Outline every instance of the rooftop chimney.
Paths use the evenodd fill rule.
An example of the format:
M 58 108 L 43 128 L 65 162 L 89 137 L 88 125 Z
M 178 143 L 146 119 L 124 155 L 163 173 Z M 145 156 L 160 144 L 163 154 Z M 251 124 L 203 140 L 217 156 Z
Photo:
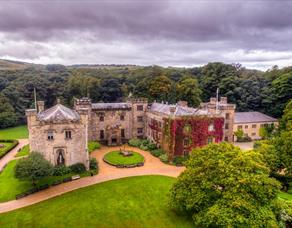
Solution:
M 38 101 L 37 104 L 38 109 L 38 113 L 42 112 L 43 110 L 44 112 L 44 101 Z

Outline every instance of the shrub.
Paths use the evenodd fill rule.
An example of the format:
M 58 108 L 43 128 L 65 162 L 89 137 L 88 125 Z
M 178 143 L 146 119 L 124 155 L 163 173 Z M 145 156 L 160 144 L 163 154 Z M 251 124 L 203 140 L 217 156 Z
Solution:
M 166 153 L 161 149 L 158 149 L 150 151 L 151 154 L 156 157 L 160 157 L 163 153 L 164 154 Z
M 168 156 L 166 153 L 159 156 L 160 161 L 165 162 L 163 163 L 167 163 L 169 160 Z
M 148 146 L 148 150 L 152 151 L 153 150 L 157 149 L 156 145 L 152 143 L 149 143 Z
M 55 166 L 53 169 L 53 175 L 56 176 L 62 176 L 67 174 L 71 172 L 70 168 L 67 167 L 63 165 L 57 165 L 59 166 Z
M 95 150 L 100 149 L 101 146 L 98 142 L 94 141 L 90 141 L 88 144 L 88 152 L 90 153 L 94 151 Z
M 184 163 L 188 158 L 188 156 L 178 156 L 173 159 L 173 163 L 176 165 L 184 165 Z
M 135 139 L 137 138 L 129 140 L 128 144 L 131 146 L 138 147 L 140 147 L 141 143 L 142 145 L 142 140 L 140 139 Z
M 138 147 L 142 150 L 148 150 L 148 146 L 147 145 L 143 145 L 143 144 Z
M 74 173 L 78 173 L 78 174 L 82 173 L 86 171 L 86 168 L 84 164 L 82 163 L 78 163 L 74 164 L 70 166 L 70 170 Z
M 98 163 L 96 159 L 97 158 L 91 158 L 90 161 L 90 170 L 98 170 Z

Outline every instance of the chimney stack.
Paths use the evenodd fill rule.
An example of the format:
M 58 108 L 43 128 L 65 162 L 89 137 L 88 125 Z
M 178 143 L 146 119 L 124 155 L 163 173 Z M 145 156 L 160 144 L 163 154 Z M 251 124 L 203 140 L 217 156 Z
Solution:
M 44 112 L 44 101 L 38 101 L 37 104 L 38 109 L 38 113 L 42 112 L 43 110 Z

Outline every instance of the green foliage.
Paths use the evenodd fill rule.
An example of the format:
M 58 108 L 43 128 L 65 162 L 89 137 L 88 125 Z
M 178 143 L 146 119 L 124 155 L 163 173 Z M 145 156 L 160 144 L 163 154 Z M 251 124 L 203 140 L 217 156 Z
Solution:
M 280 130 L 287 130 L 292 131 L 292 99 L 291 99 L 286 106 L 284 110 L 284 114 L 283 115 L 280 122 L 281 123 L 280 128 Z
M 15 113 L 14 109 L 10 103 L 9 102 L 7 98 L 1 93 L 0 94 L 0 129 L 3 128 L 5 128 L 13 126 L 17 123 L 17 117 Z
M 90 158 L 90 170 L 97 171 L 98 171 L 99 167 L 98 166 L 98 162 L 96 158 Z
M 199 85 L 196 79 L 188 77 L 184 77 L 177 85 L 177 99 L 180 100 L 187 101 L 189 106 L 194 107 L 200 106 L 199 105 L 201 101 L 201 96 L 202 92 L 199 87 Z
M 168 163 L 169 161 L 168 155 L 165 153 L 163 155 L 162 153 L 159 157 L 160 161 L 165 162 L 163 163 Z
M 151 150 L 150 152 L 153 156 L 158 157 L 159 157 L 163 154 L 165 154 L 165 152 L 161 149 L 154 149 L 156 150 Z
M 71 169 L 70 168 L 63 165 L 58 165 L 54 167 L 53 170 L 53 175 L 56 176 L 63 176 L 70 173 L 71 171 Z
M 128 144 L 131 146 L 133 146 L 141 149 L 142 150 L 149 151 L 153 150 L 157 148 L 155 144 L 151 143 L 149 140 L 143 139 L 133 139 L 129 140 Z
M 140 147 L 140 145 L 141 145 L 143 141 L 140 139 L 133 138 L 135 139 L 130 139 L 128 143 L 130 146 L 136 147 Z
M 268 139 L 272 137 L 276 130 L 275 126 L 272 122 L 272 124 L 269 124 L 260 128 L 260 132 L 259 133 L 262 139 Z
M 234 135 L 238 138 L 236 139 L 240 139 L 244 138 L 244 133 L 242 129 L 238 129 L 235 133 L 234 131 Z
M 184 163 L 188 160 L 189 156 L 178 156 L 174 157 L 173 161 L 172 161 L 175 165 L 179 166 L 184 165 Z
M 101 146 L 98 142 L 94 141 L 90 141 L 88 144 L 88 152 L 90 153 L 98 149 L 100 149 Z
M 21 180 L 29 180 L 34 184 L 41 179 L 49 176 L 52 175 L 53 171 L 53 167 L 52 166 L 41 154 L 36 152 L 32 152 L 27 158 L 24 158 L 18 161 L 17 165 L 15 167 L 15 177 Z
M 275 209 L 275 205 L 280 185 L 276 180 L 269 177 L 269 170 L 265 165 L 260 154 L 254 151 L 243 152 L 239 148 L 224 142 L 219 144 L 210 144 L 205 147 L 195 149 L 186 163 L 186 170 L 181 174 L 171 190 L 170 203 L 175 209 L 191 214 L 194 221 L 195 225 L 202 227 L 207 226 L 216 226 L 232 227 L 237 226 L 249 227 L 261 225 L 264 226 L 277 226 L 282 222 L 280 216 L 282 208 Z
M 72 165 L 68 168 L 70 168 L 71 172 L 79 174 L 84 173 L 86 170 L 86 168 L 84 164 L 82 163 L 77 163 Z

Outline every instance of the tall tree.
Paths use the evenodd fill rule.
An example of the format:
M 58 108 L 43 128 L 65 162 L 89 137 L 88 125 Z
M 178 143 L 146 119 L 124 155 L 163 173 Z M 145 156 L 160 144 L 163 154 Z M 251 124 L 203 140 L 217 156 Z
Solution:
M 200 227 L 211 226 L 215 227 L 219 226 L 226 227 L 251 227 L 260 225 L 269 227 L 278 226 L 281 221 L 281 209 L 275 210 L 275 203 L 278 201 L 277 196 L 280 186 L 279 182 L 269 177 L 269 170 L 265 165 L 260 154 L 253 151 L 243 152 L 239 148 L 225 142 L 220 144 L 211 144 L 205 147 L 199 149 L 195 149 L 186 163 L 186 169 L 178 178 L 171 191 L 170 202 L 173 207 L 187 213 L 191 214 L 195 224 Z
M 4 95 L 0 93 L 0 129 L 3 128 L 5 128 L 13 126 L 17 123 L 17 117 L 15 113 L 14 109 L 10 104 L 8 100 Z
M 177 99 L 187 101 L 189 106 L 194 107 L 200 106 L 199 105 L 201 101 L 201 96 L 202 92 L 199 87 L 197 80 L 193 78 L 188 77 L 184 77 L 177 85 Z

